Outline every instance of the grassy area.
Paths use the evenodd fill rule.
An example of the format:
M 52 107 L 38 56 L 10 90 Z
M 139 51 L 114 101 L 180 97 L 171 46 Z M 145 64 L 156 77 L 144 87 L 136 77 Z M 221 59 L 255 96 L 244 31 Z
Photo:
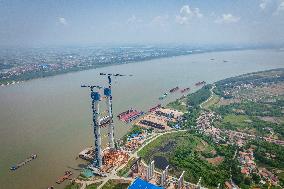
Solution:
M 177 133 L 172 133 L 165 135 L 162 136 L 158 138 L 144 147 L 143 149 L 138 152 L 139 157 L 142 157 L 146 162 L 150 162 L 155 156 L 163 156 L 169 159 L 174 149 L 186 147 L 189 149 L 193 149 L 197 151 L 208 151 L 212 150 L 212 149 L 205 141 L 186 132 L 175 132 Z
M 69 184 L 63 189 L 79 189 L 80 187 L 80 185 L 76 183 L 73 184 L 73 183 Z
M 196 120 L 198 117 L 201 111 L 200 104 L 207 100 L 210 96 L 211 94 L 210 90 L 212 86 L 213 85 L 206 85 L 197 91 L 191 94 L 187 95 L 186 100 L 185 98 L 187 110 L 185 114 L 184 113 L 184 117 L 186 120 L 182 125 L 181 127 L 184 129 L 190 128 L 196 125 Z
M 251 105 L 249 105 L 250 109 L 253 109 L 253 104 L 255 104 L 256 105 L 255 112 L 267 113 L 269 110 L 274 111 L 266 108 L 267 105 L 262 106 L 257 104 L 260 104 L 258 103 L 250 102 L 240 102 L 242 103 L 221 106 L 217 108 L 214 108 L 215 111 L 220 114 L 223 118 L 223 119 L 220 123 L 214 124 L 218 127 L 233 130 L 241 130 L 241 131 L 260 136 L 270 136 L 270 133 L 267 128 L 271 128 L 274 132 L 276 137 L 277 137 L 282 140 L 284 139 L 284 123 L 279 123 L 279 124 L 261 120 L 260 118 L 263 117 L 258 114 L 254 115 L 252 111 L 248 113 L 246 109 L 248 103 Z M 246 110 L 244 111 L 235 111 L 237 110 Z M 275 111 L 279 112 L 278 111 L 277 108 Z
M 188 132 L 178 132 L 161 136 L 143 148 L 138 154 L 145 161 L 149 163 L 152 160 L 157 158 L 162 161 L 164 161 L 163 165 L 167 163 L 170 165 L 170 173 L 178 177 L 182 171 L 185 171 L 185 179 L 196 183 L 201 176 L 203 181 L 202 184 L 209 187 L 216 187 L 220 183 L 224 183 L 230 177 L 229 173 L 230 167 L 230 161 L 233 155 L 234 150 L 230 149 L 230 146 L 218 146 L 216 145 L 208 139 L 201 137 L 203 136 Z M 225 160 L 219 163 L 221 164 L 212 164 L 207 161 L 207 158 L 213 158 L 219 156 L 219 157 L 223 156 Z M 159 168 L 160 160 L 158 163 L 156 160 L 156 167 Z
M 212 98 L 205 103 L 203 104 L 202 105 L 203 108 L 208 110 L 209 109 L 214 106 L 219 102 L 220 98 L 218 95 L 214 94 L 213 94 Z
M 102 182 L 100 182 L 98 183 L 91 184 L 87 186 L 86 185 L 86 189 L 97 189 L 98 186 L 100 186 Z
M 136 158 L 133 158 L 129 160 L 127 164 L 127 165 L 117 172 L 118 177 L 119 176 L 123 176 L 126 177 L 129 175 L 125 175 L 129 172 L 130 168 L 130 166 L 134 163 L 135 159 Z
M 118 183 L 118 182 L 114 180 L 110 180 L 101 188 L 104 189 L 127 189 L 130 184 L 128 183 Z
M 208 99 L 211 95 L 210 88 L 211 90 L 212 85 L 207 85 L 203 87 L 194 93 L 188 95 L 187 97 L 187 101 L 188 105 L 192 107 L 196 107 L 200 105 L 200 104 Z
M 184 113 L 188 111 L 188 109 L 186 105 L 186 98 L 180 98 L 182 99 L 178 99 L 174 101 L 169 103 L 169 104 L 166 105 L 167 108 L 174 109 L 180 111 Z
M 227 115 L 223 118 L 222 122 L 222 126 L 228 126 L 226 127 L 230 126 L 234 127 L 235 126 L 241 129 L 243 129 L 249 127 L 250 125 L 251 119 L 250 121 L 249 116 L 244 115 L 240 115 L 228 114 L 230 115 Z

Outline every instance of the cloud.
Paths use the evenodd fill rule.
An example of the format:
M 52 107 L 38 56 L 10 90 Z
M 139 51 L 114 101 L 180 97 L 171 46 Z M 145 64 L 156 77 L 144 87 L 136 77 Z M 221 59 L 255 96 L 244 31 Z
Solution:
M 260 0 L 260 4 L 259 5 L 260 9 L 269 11 L 270 13 L 270 10 L 273 15 L 278 15 L 282 12 L 284 11 L 284 0 Z
M 142 21 L 142 19 L 138 19 L 135 15 L 132 15 L 131 17 L 127 19 L 127 24 L 132 24 L 141 23 Z
M 68 24 L 67 20 L 63 17 L 58 17 L 58 23 L 62 25 L 68 25 Z
M 259 7 L 263 10 L 265 10 L 270 2 L 272 1 L 270 0 L 261 0 L 261 3 L 260 1 Z
M 277 8 L 276 13 L 280 13 L 280 12 L 284 11 L 284 0 L 281 0 L 279 3 L 278 7 Z
M 240 17 L 234 16 L 233 15 L 229 13 L 230 14 L 223 14 L 219 19 L 218 17 L 215 21 L 215 23 L 223 24 L 222 23 L 228 24 L 231 23 L 235 23 L 239 21 L 240 19 Z
M 199 8 L 192 8 L 188 5 L 184 5 L 180 10 L 179 15 L 176 16 L 176 22 L 182 25 L 187 24 L 189 23 L 190 19 L 195 18 L 202 18 L 203 16 L 203 14 L 201 13 Z

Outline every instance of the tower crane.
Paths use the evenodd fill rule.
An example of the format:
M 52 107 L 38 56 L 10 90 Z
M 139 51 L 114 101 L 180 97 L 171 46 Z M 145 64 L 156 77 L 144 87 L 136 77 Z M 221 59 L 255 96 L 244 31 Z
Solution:
M 112 98 L 112 93 L 111 89 L 112 83 L 112 77 L 132 76 L 134 75 L 112 74 L 114 73 L 100 73 L 101 76 L 107 76 L 108 78 L 108 84 L 109 84 L 108 88 L 105 88 L 104 91 L 104 95 L 105 95 L 107 99 L 107 103 L 108 111 L 110 119 L 110 123 L 108 129 L 108 137 L 109 145 L 110 149 L 114 149 L 115 148 L 114 139 L 114 128 L 113 115 Z

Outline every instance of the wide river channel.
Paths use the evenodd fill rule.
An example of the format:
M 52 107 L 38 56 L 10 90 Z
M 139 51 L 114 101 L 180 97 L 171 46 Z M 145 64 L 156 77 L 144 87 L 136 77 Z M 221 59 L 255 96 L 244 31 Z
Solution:
M 192 87 L 191 92 L 195 91 L 194 83 L 203 80 L 210 83 L 229 77 L 251 72 L 276 68 L 284 67 L 284 51 L 274 50 L 245 50 L 243 51 L 235 51 L 217 52 L 189 55 L 120 65 L 72 73 L 45 78 L 33 80 L 10 86 L 0 87 L 0 189 L 44 189 L 52 185 L 58 188 L 63 188 L 63 184 L 59 185 L 54 184 L 58 177 L 63 175 L 65 170 L 73 170 L 77 175 L 83 161 L 77 158 L 78 153 L 86 147 L 93 145 L 93 138 L 91 122 L 91 108 L 89 90 L 79 86 L 83 84 L 95 84 L 107 86 L 107 77 L 98 76 L 100 72 L 128 74 L 133 74 L 133 77 L 121 77 L 113 80 L 113 106 L 115 115 L 130 108 L 145 110 L 161 102 L 157 98 L 177 85 L 181 88 Z M 120 139 L 132 126 L 121 123 L 115 116 L 115 137 Z M 38 158 L 13 172 L 9 170 L 10 166 L 22 161 L 33 153 L 38 154 Z M 181 96 L 180 91 L 168 96 L 161 104 L 167 103 Z M 103 129 L 104 146 L 106 139 L 106 129 Z

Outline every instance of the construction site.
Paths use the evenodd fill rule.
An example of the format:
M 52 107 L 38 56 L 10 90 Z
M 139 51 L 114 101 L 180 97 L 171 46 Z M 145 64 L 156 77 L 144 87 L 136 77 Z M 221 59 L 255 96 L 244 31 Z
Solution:
M 148 165 L 140 159 L 135 151 L 143 147 L 147 141 L 149 142 L 159 136 L 158 132 L 148 133 L 148 129 L 166 131 L 174 128 L 169 126 L 169 122 L 177 123 L 182 119 L 183 113 L 175 110 L 161 107 L 160 104 L 150 109 L 147 114 L 131 109 L 119 114 L 117 117 L 121 120 L 127 123 L 133 121 L 143 114 L 145 114 L 134 124 L 146 130 L 141 130 L 128 136 L 126 142 L 122 145 L 118 146 L 114 139 L 114 126 L 112 106 L 112 94 L 111 87 L 112 77 L 125 76 L 120 74 L 107 74 L 101 73 L 102 76 L 107 76 L 108 80 L 108 87 L 104 87 L 95 85 L 82 85 L 81 87 L 90 89 L 94 142 L 94 147 L 90 147 L 85 149 L 79 153 L 79 157 L 90 162 L 86 169 L 93 174 L 88 176 L 94 183 L 101 181 L 94 178 L 107 178 L 105 179 L 115 178 L 124 181 L 122 180 L 132 181 L 132 185 L 128 188 L 136 188 L 137 183 L 141 188 L 153 188 L 179 189 L 200 188 L 199 184 L 195 185 L 184 181 L 184 172 L 177 178 L 168 175 L 169 167 L 168 165 L 165 170 L 160 172 L 155 169 L 155 162 L 153 161 Z M 102 150 L 102 146 L 101 127 L 108 127 L 108 147 Z M 100 104 L 104 99 L 107 109 L 107 116 L 102 116 L 100 109 Z M 118 171 L 129 166 L 129 163 L 132 163 L 127 171 L 126 177 L 117 176 Z M 135 160 L 133 164 L 133 159 Z M 142 186 L 144 182 L 144 187 Z
M 136 122 L 136 125 L 147 128 L 149 127 L 151 128 L 163 130 L 169 130 L 173 128 L 169 126 L 169 122 L 173 123 L 177 123 L 178 122 L 182 119 L 183 113 L 176 110 L 173 110 L 168 108 L 164 108 L 160 106 L 156 106 L 155 108 L 151 108 L 148 114 L 144 116 Z
M 143 180 L 147 182 L 153 186 L 160 186 L 156 188 L 173 189 L 197 189 L 204 188 L 200 186 L 201 179 L 200 177 L 198 184 L 194 184 L 187 182 L 184 180 L 184 176 L 185 172 L 183 171 L 178 178 L 169 175 L 169 165 L 163 170 L 161 171 L 155 170 L 155 160 L 151 161 L 148 165 L 140 158 L 137 158 L 131 166 L 130 173 L 129 171 L 129 176 L 133 178 L 133 179 L 138 178 Z M 135 180 L 134 183 L 132 184 L 135 184 Z
M 91 102 L 93 123 L 94 147 L 87 148 L 79 153 L 79 157 L 85 160 L 91 161 L 91 165 L 88 165 L 88 169 L 92 170 L 94 175 L 106 176 L 115 168 L 127 163 L 129 157 L 128 153 L 120 149 L 116 148 L 114 138 L 114 126 L 112 106 L 112 93 L 111 89 L 112 79 L 111 77 L 115 77 L 124 76 L 119 74 L 108 74 L 100 73 L 101 76 L 107 76 L 108 82 L 108 87 L 104 87 L 95 85 L 82 85 L 81 87 L 85 88 L 89 88 L 91 93 Z M 103 150 L 102 146 L 101 127 L 108 127 L 108 147 Z M 102 117 L 100 109 L 100 101 L 105 100 L 108 115 Z M 102 92 L 104 97 L 101 96 L 101 90 Z

